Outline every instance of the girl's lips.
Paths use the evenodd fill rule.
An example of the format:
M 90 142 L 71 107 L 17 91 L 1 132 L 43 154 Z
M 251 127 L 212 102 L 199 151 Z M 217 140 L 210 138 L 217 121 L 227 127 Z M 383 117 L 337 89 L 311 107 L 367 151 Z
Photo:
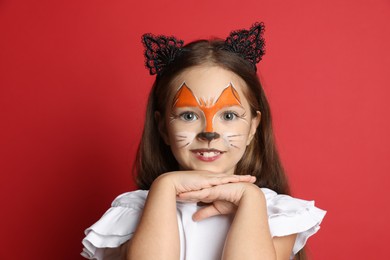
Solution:
M 195 157 L 200 160 L 206 162 L 211 162 L 216 160 L 220 158 L 223 153 L 224 152 L 214 149 L 197 149 L 195 150 L 191 150 L 192 153 L 194 153 Z

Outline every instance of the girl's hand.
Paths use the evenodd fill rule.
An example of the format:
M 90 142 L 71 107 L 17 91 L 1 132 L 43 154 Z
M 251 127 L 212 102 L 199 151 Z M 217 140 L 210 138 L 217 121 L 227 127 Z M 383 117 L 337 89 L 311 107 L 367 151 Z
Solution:
M 178 199 L 182 201 L 201 202 L 207 203 L 211 203 L 211 204 L 201 209 L 194 214 L 193 218 L 196 222 L 212 216 L 224 214 L 229 214 L 234 213 L 237 209 L 243 196 L 245 196 L 247 189 L 253 189 L 259 191 L 259 188 L 255 185 L 251 184 L 256 180 L 253 176 L 254 180 L 248 183 L 243 182 L 223 184 L 216 186 L 211 187 L 196 191 L 191 191 L 179 194 L 178 195 Z M 262 194 L 261 191 L 254 194 Z
M 199 191 L 203 189 L 230 183 L 253 183 L 257 179 L 253 176 L 247 175 L 235 175 L 220 173 L 216 173 L 204 171 L 179 171 L 177 172 L 172 172 L 166 173 L 162 175 L 155 180 L 159 182 L 163 180 L 167 181 L 173 185 L 177 195 L 187 192 L 194 191 Z

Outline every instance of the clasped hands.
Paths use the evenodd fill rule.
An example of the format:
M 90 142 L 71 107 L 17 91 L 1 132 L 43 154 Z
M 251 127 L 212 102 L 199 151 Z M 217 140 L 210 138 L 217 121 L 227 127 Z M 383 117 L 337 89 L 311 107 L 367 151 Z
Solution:
M 256 180 L 255 176 L 245 175 L 236 175 L 203 171 L 179 171 L 162 174 L 157 180 L 164 180 L 165 185 L 171 184 L 176 193 L 176 197 L 177 201 L 188 202 L 201 202 L 209 204 L 197 211 L 193 216 L 193 221 L 200 221 L 206 218 L 217 215 L 234 213 L 240 205 L 240 203 L 244 198 L 250 194 L 262 194 L 257 186 L 253 184 Z M 256 192 L 247 192 L 250 191 L 256 190 Z

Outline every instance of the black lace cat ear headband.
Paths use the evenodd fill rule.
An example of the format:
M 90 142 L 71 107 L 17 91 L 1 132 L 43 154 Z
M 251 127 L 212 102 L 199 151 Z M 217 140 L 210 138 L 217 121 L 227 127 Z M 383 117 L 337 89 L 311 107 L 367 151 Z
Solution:
M 171 37 L 163 36 L 156 36 L 149 33 L 142 36 L 142 41 L 145 47 L 145 53 L 146 60 L 145 64 L 151 75 L 161 75 L 168 66 L 173 63 L 175 59 L 182 51 L 184 42 L 172 36 Z M 248 30 L 245 29 L 233 31 L 226 39 L 222 49 L 236 54 L 248 61 L 252 64 L 255 71 L 256 71 L 256 65 L 262 58 L 265 52 L 264 47 L 265 44 L 263 36 L 264 30 L 264 23 L 256 23 Z

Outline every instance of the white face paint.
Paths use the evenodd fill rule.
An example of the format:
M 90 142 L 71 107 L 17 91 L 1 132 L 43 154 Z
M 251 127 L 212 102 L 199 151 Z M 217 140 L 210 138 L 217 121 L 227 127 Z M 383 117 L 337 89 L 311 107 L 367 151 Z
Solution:
M 194 140 L 196 136 L 196 133 L 192 132 L 182 131 L 184 132 L 178 132 L 174 134 L 175 141 L 178 147 L 179 146 L 180 148 L 184 148 L 190 145 Z
M 237 148 L 235 149 L 240 149 L 241 144 L 246 140 L 246 136 L 247 135 L 238 133 L 231 132 L 229 133 L 224 133 L 222 136 L 222 138 L 224 142 L 226 147 L 230 147 L 232 149 Z
M 183 72 L 177 79 L 181 83 L 178 90 L 171 94 L 171 100 L 166 116 L 166 143 L 170 145 L 173 153 L 181 168 L 185 170 L 203 170 L 233 174 L 237 163 L 242 157 L 255 132 L 260 119 L 260 114 L 252 116 L 249 104 L 243 92 L 246 87 L 245 82 L 234 73 L 216 66 L 204 66 L 189 69 Z

